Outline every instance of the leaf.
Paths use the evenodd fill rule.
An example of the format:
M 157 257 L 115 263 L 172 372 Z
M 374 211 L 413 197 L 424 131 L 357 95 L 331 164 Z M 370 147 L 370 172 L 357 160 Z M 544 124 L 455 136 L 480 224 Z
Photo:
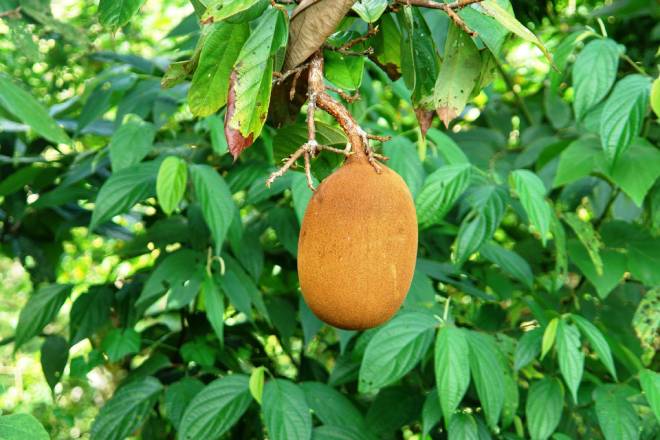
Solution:
M 39 288 L 36 292 L 32 294 L 27 303 L 20 312 L 18 323 L 16 327 L 14 351 L 19 350 L 17 349 L 34 336 L 40 333 L 42 329 L 56 317 L 61 307 L 69 295 L 71 286 L 62 284 L 52 284 Z
M 465 154 L 452 138 L 451 138 L 439 130 L 434 128 L 430 128 L 427 133 L 428 137 L 438 150 L 445 162 L 449 165 L 469 164 L 470 163 Z
M 4 440 L 23 440 L 27 439 L 34 440 L 49 440 L 50 436 L 38 420 L 30 414 L 18 413 L 13 414 L 0 416 L 0 437 Z
M 100 23 L 114 31 L 127 24 L 138 11 L 143 4 L 145 0 L 100 0 L 98 11 Z
M 541 348 L 541 358 L 542 360 L 550 350 L 556 341 L 557 331 L 560 319 L 558 318 L 553 318 L 548 324 L 543 333 Z
M 153 124 L 144 121 L 138 116 L 133 114 L 129 114 L 124 117 L 123 122 L 116 132 L 112 136 L 109 147 L 110 153 L 109 153 L 113 171 L 120 171 L 138 163 L 147 156 L 153 146 L 156 130 Z
M 49 386 L 53 391 L 55 386 L 61 379 L 65 367 L 67 363 L 69 352 L 69 344 L 63 337 L 56 335 L 52 335 L 47 337 L 41 347 L 41 360 L 42 370 Z
M 625 77 L 617 82 L 603 109 L 600 126 L 601 145 L 610 164 L 615 164 L 628 148 L 633 138 L 637 136 L 640 132 L 648 104 L 651 83 L 649 78 L 643 75 L 633 74 Z
M 201 280 L 198 278 L 202 264 L 202 257 L 200 253 L 187 249 L 181 249 L 171 254 L 167 255 L 161 260 L 156 268 L 150 275 L 143 287 L 141 294 L 136 302 L 136 306 L 146 308 L 152 304 L 168 291 L 172 292 L 171 296 L 184 298 L 193 296 L 197 293 L 197 289 Z M 175 294 L 178 290 L 182 294 Z
M 640 383 L 646 399 L 654 414 L 657 421 L 660 421 L 660 373 L 646 369 L 640 370 L 639 377 Z
M 350 426 L 323 425 L 318 427 L 314 428 L 312 436 L 313 440 L 371 440 L 371 437 L 365 432 L 357 428 Z
M 414 144 L 408 138 L 401 136 L 397 136 L 384 145 L 383 152 L 388 158 L 387 166 L 398 173 L 406 183 L 413 197 L 414 198 L 422 187 L 425 174 L 422 164 Z
M 109 401 L 102 407 L 94 421 L 91 430 L 91 440 L 121 440 L 128 437 L 144 422 L 162 391 L 162 385 L 158 380 L 152 377 L 146 377 L 128 384 L 118 389 Z
M 369 23 L 373 23 L 377 21 L 381 16 L 387 8 L 388 4 L 388 0 L 359 0 L 355 2 L 352 8 L 365 22 Z
M 364 393 L 373 391 L 393 383 L 410 371 L 422 358 L 427 351 L 433 340 L 433 330 L 437 323 L 434 317 L 428 312 L 414 311 L 400 313 L 378 330 L 367 346 L 360 369 L 359 378 L 359 392 Z
M 336 51 L 330 50 L 324 51 L 324 72 L 326 79 L 331 82 L 340 89 L 351 90 L 355 90 L 360 87 L 364 74 L 364 70 L 365 58 L 361 56 L 354 56 L 346 55 Z
M 164 410 L 166 418 L 171 422 L 174 427 L 178 430 L 185 410 L 194 397 L 204 388 L 204 383 L 195 378 L 189 377 L 184 377 L 183 379 L 168 386 L 165 392 L 164 399 Z
M 266 384 L 264 391 L 262 410 L 267 431 L 271 440 L 283 440 L 294 439 L 307 440 L 311 438 L 312 430 L 312 420 L 303 390 L 297 385 L 285 379 L 273 379 Z
M 207 165 L 191 165 L 190 169 L 193 185 L 198 200 L 202 208 L 204 218 L 214 238 L 216 247 L 216 252 L 219 253 L 234 215 L 235 207 L 228 187 L 220 175 L 211 167 Z
M 412 98 L 413 107 L 428 110 L 433 109 L 433 92 L 438 70 L 438 61 L 437 50 L 433 41 L 432 34 L 424 17 L 418 8 L 404 5 L 399 13 L 399 22 L 402 34 L 401 39 L 401 69 L 405 84 L 412 92 Z
M 155 188 L 156 178 L 160 164 L 157 160 L 138 164 L 114 173 L 107 179 L 99 191 L 95 203 L 89 228 L 93 231 L 98 226 L 110 220 L 116 215 L 124 213 L 137 203 L 147 198 L 155 195 Z
M 442 411 L 440 406 L 440 402 L 437 390 L 435 389 L 427 394 L 422 411 L 422 438 L 426 437 L 431 431 L 433 427 L 439 423 L 442 417 Z
M 606 96 L 614 83 L 618 67 L 619 48 L 616 42 L 610 39 L 594 39 L 587 44 L 577 57 L 572 72 L 572 77 L 575 90 L 574 106 L 576 117 L 579 120 Z
M 290 173 L 293 177 L 291 186 L 294 209 L 300 224 L 301 224 L 308 204 L 313 194 L 312 190 L 308 186 L 305 174 L 297 172 Z M 313 179 L 314 185 L 318 185 L 318 181 L 314 178 Z
M 0 104 L 5 110 L 13 115 L 18 119 L 31 127 L 37 134 L 54 143 L 59 144 L 71 144 L 71 140 L 64 131 L 50 116 L 48 112 L 30 93 L 26 92 L 23 88 L 16 85 L 13 80 L 4 74 L 0 74 Z
M 249 27 L 247 23 L 235 24 L 220 23 L 212 25 L 212 29 L 206 38 L 200 54 L 199 62 L 194 74 L 188 94 L 188 104 L 193 115 L 202 117 L 212 115 L 227 103 L 229 79 L 232 68 L 238 57 L 240 51 L 249 36 Z
M 446 326 L 439 330 L 435 346 L 435 372 L 437 393 L 446 425 L 451 425 L 451 420 L 468 388 L 470 380 L 470 363 L 468 342 L 464 330 L 451 326 Z
M 599 169 L 603 158 L 598 138 L 594 136 L 584 136 L 571 142 L 565 150 L 561 153 L 558 168 L 553 183 L 553 187 L 558 187 L 575 181 Z
M 504 393 L 505 389 L 504 380 L 504 372 L 499 357 L 498 349 L 495 340 L 490 336 L 472 331 L 468 333 L 468 341 L 470 349 L 470 369 L 473 381 L 488 423 L 492 427 L 496 426 L 504 405 Z
M 251 374 L 249 380 L 249 389 L 250 393 L 255 400 L 260 404 L 262 403 L 263 392 L 264 384 L 264 377 L 265 367 L 261 366 L 254 369 Z
M 472 415 L 465 413 L 460 413 L 453 416 L 448 425 L 448 440 L 479 440 L 479 438 L 477 423 Z
M 69 328 L 70 340 L 70 344 L 74 345 L 80 341 L 93 335 L 99 328 L 107 323 L 110 317 L 112 303 L 114 296 L 113 292 L 104 286 L 92 286 L 87 293 L 80 295 L 73 304 L 70 313 Z
M 113 363 L 120 361 L 126 356 L 130 354 L 134 354 L 139 352 L 141 343 L 141 335 L 131 328 L 123 329 L 115 328 L 106 335 L 101 343 L 101 348 L 108 356 L 109 361 Z
M 386 388 L 380 391 L 369 408 L 365 419 L 371 436 L 379 439 L 390 438 L 394 431 L 398 431 L 405 425 L 417 420 L 422 409 L 423 397 L 415 388 L 402 386 Z
M 219 289 L 213 277 L 206 274 L 202 286 L 202 290 L 204 294 L 206 314 L 208 322 L 210 323 L 222 347 L 224 344 L 224 313 L 225 309 L 224 304 L 224 299 L 222 293 Z
M 247 22 L 259 16 L 268 4 L 267 0 L 211 0 L 207 2 L 208 7 L 202 18 L 202 22 L 218 22 L 227 20 L 228 22 L 237 23 Z
M 418 220 L 418 223 L 423 226 L 429 226 L 440 222 L 446 213 L 451 209 L 453 205 L 469 185 L 472 172 L 472 167 L 468 164 L 460 164 L 456 165 L 448 165 L 440 168 L 428 176 L 425 181 L 415 200 Z
M 614 288 L 622 281 L 626 268 L 626 259 L 624 255 L 616 251 L 610 250 L 601 251 L 600 254 L 603 266 L 602 275 L 599 275 L 597 271 L 583 246 L 574 240 L 570 240 L 567 245 L 568 252 L 571 260 L 595 287 L 599 297 L 603 299 L 607 297 Z
M 156 183 L 156 192 L 159 203 L 164 212 L 169 215 L 175 210 L 184 195 L 187 183 L 187 166 L 185 161 L 178 157 L 174 156 L 168 156 L 161 164 L 159 170 Z
M 252 32 L 242 48 L 234 65 L 230 80 L 228 103 L 225 119 L 225 131 L 230 151 L 236 160 L 242 150 L 248 147 L 260 134 L 264 124 L 268 110 L 272 81 L 273 61 L 271 56 L 282 46 L 286 46 L 287 38 L 287 21 L 285 15 L 276 8 L 268 9 L 262 16 L 258 27 Z
M 439 118 L 447 128 L 452 120 L 459 116 L 465 107 L 480 76 L 481 68 L 481 58 L 477 48 L 469 35 L 452 23 L 449 28 L 444 51 L 444 57 L 434 88 L 434 106 Z
M 307 403 L 314 414 L 324 425 L 355 427 L 361 431 L 366 431 L 366 425 L 363 416 L 355 406 L 345 395 L 325 384 L 318 382 L 304 382 L 299 386 L 303 389 Z
M 599 329 L 595 325 L 585 318 L 579 315 L 571 314 L 571 318 L 581 332 L 587 339 L 600 360 L 610 373 L 615 380 L 618 380 L 610 348 L 605 338 Z
M 636 412 L 632 405 L 622 396 L 616 393 L 617 387 L 612 385 L 599 386 L 594 393 L 595 405 L 595 410 L 598 421 L 606 440 L 635 440 L 639 438 L 639 430 L 640 422 Z
M 553 62 L 550 54 L 541 41 L 528 29 L 524 26 L 508 11 L 502 7 L 501 7 L 495 0 L 485 0 L 477 5 L 475 8 L 496 19 L 500 24 L 519 37 L 537 46 L 543 53 L 550 63 Z
M 519 255 L 513 251 L 506 249 L 499 245 L 493 242 L 488 242 L 481 245 L 480 252 L 483 257 L 500 267 L 506 273 L 520 281 L 529 288 L 532 288 L 534 277 L 531 268 L 527 262 Z
M 550 227 L 551 213 L 550 207 L 545 199 L 546 190 L 540 178 L 535 174 L 527 170 L 516 170 L 510 174 L 510 184 L 517 193 L 530 222 L 539 233 L 544 247 L 545 246 Z
M 557 427 L 561 419 L 564 397 L 564 392 L 561 384 L 557 379 L 551 378 L 546 378 L 533 383 L 529 390 L 527 399 L 526 412 L 527 422 L 532 440 L 544 440 L 550 437 Z
M 567 324 L 564 320 L 560 320 L 557 329 L 556 347 L 560 369 L 566 383 L 573 397 L 573 401 L 577 404 L 577 393 L 582 377 L 584 365 L 584 354 L 581 350 L 581 344 L 578 330 L 573 325 Z
M 502 55 L 502 48 L 509 35 L 509 31 L 494 18 L 473 7 L 460 8 L 458 12 L 459 17 L 464 20 L 468 27 L 477 33 L 478 37 L 485 45 L 494 56 L 500 58 Z M 497 0 L 497 3 L 506 10 L 512 13 L 512 8 L 509 0 Z
M 660 304 L 660 288 L 654 288 L 646 292 L 639 302 L 632 321 L 632 326 L 638 339 L 644 351 L 642 357 L 642 361 L 647 365 L 656 353 L 656 338 L 660 324 L 660 307 L 657 306 Z
M 566 222 L 573 230 L 587 251 L 596 271 L 597 275 L 603 275 L 603 264 L 600 255 L 600 251 L 604 246 L 591 223 L 581 220 L 575 213 L 564 213 L 563 218 Z
M 186 364 L 194 362 L 197 366 L 209 368 L 213 366 L 215 362 L 215 350 L 200 338 L 194 339 L 196 340 L 186 342 L 181 346 L 180 351 L 181 356 Z
M 219 438 L 228 431 L 243 415 L 252 401 L 249 390 L 248 377 L 244 375 L 234 374 L 213 381 L 195 396 L 187 407 L 181 419 L 177 439 L 182 440 L 187 440 L 207 438 Z
M 526 366 L 540 355 L 541 351 L 541 344 L 544 332 L 539 328 L 535 328 L 534 330 L 528 331 L 518 340 L 514 356 L 514 370 L 517 371 Z
M 650 100 L 651 106 L 654 112 L 659 119 L 660 117 L 660 76 L 653 81 L 651 91 Z

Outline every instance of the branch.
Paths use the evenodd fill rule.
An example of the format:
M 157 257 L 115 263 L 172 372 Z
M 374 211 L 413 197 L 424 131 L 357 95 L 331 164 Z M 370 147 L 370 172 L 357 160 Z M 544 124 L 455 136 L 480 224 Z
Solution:
M 481 2 L 483 0 L 457 0 L 451 3 L 442 3 L 430 0 L 396 0 L 397 3 L 404 5 L 416 6 L 433 9 L 438 9 L 444 11 L 453 22 L 461 29 L 467 33 L 472 37 L 476 37 L 477 33 L 469 28 L 456 12 L 457 11 L 469 5 Z
M 19 6 L 14 9 L 9 10 L 2 12 L 0 12 L 0 18 L 8 18 L 17 19 L 21 17 L 21 7 Z

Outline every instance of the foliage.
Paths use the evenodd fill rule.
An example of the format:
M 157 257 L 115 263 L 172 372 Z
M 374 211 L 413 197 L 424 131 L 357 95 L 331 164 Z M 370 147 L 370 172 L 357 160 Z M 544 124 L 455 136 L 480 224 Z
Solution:
M 34 292 L 22 302 L 15 330 L 2 325 L 4 347 L 11 343 L 15 355 L 40 352 L 44 385 L 52 390 L 54 411 L 65 411 L 60 388 L 74 384 L 87 389 L 103 381 L 102 405 L 84 433 L 94 439 L 149 438 L 411 438 L 557 438 L 651 439 L 660 434 L 660 377 L 657 372 L 660 276 L 660 152 L 657 5 L 623 1 L 605 5 L 577 1 L 578 7 L 550 5 L 553 13 L 543 18 L 527 1 L 485 0 L 458 10 L 420 7 L 417 2 L 357 1 L 324 48 L 326 79 L 335 86 L 358 91 L 362 99 L 345 105 L 368 133 L 395 137 L 382 148 L 414 194 L 420 229 L 419 254 L 413 282 L 401 312 L 380 327 L 358 333 L 329 327 L 314 317 L 297 290 L 296 257 L 300 222 L 311 193 L 303 173 L 290 170 L 268 187 L 264 184 L 279 162 L 308 141 L 308 129 L 295 88 L 293 101 L 272 72 L 281 73 L 302 21 L 289 13 L 297 6 L 264 1 L 204 0 L 164 2 L 163 8 L 183 8 L 189 15 L 162 36 L 144 24 L 154 12 L 141 0 L 101 1 L 96 5 L 81 4 L 68 16 L 48 1 L 0 0 L 0 265 L 9 259 L 28 274 Z M 17 404 L 0 417 L 0 438 L 47 437 L 35 416 L 58 438 L 69 435 L 36 409 L 31 417 Z M 317 112 L 316 133 L 319 143 L 342 148 L 347 139 L 332 116 Z M 315 179 L 322 180 L 340 164 L 342 158 L 323 152 L 311 162 Z M 4 298 L 29 289 L 8 284 L 0 296 L 4 309 L 18 306 Z

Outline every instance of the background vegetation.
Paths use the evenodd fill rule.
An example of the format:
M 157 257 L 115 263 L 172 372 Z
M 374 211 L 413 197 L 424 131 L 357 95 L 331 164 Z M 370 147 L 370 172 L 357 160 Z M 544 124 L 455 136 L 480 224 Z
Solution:
M 380 148 L 415 196 L 420 226 L 419 257 L 411 290 L 400 313 L 382 327 L 358 333 L 333 329 L 315 318 L 300 297 L 296 271 L 297 236 L 310 191 L 298 168 L 266 188 L 265 179 L 307 136 L 303 111 L 290 125 L 265 124 L 254 144 L 233 161 L 223 131 L 224 102 L 207 102 L 208 91 L 226 90 L 228 72 L 215 83 L 192 71 L 222 66 L 215 52 L 194 49 L 223 24 L 199 26 L 204 2 L 160 1 L 0 0 L 0 438 L 211 438 L 332 439 L 417 438 L 652 439 L 660 435 L 660 380 L 657 355 L 660 308 L 660 155 L 659 7 L 654 1 L 513 1 L 514 14 L 544 42 L 541 47 L 514 23 L 491 20 L 476 4 L 460 11 L 461 18 L 480 35 L 473 43 L 441 11 L 373 0 L 358 2 L 330 43 L 338 47 L 376 23 L 381 31 L 355 50 L 376 49 L 371 57 L 326 52 L 326 78 L 344 89 L 358 91 L 362 99 L 347 106 L 369 133 L 394 137 Z M 423 137 L 414 110 L 445 109 L 456 89 L 468 103 L 446 129 L 437 117 Z M 258 7 L 234 19 L 258 35 L 275 12 L 269 2 L 245 1 Z M 326 144 L 342 147 L 347 141 L 332 119 L 318 113 L 318 137 Z M 313 161 L 314 177 L 321 180 L 340 164 L 339 158 L 323 153 Z M 463 39 L 469 47 L 454 52 L 447 39 Z M 436 85 L 435 77 L 452 65 L 458 69 Z M 283 52 L 275 50 L 265 58 L 277 67 Z M 467 90 L 474 57 L 481 61 Z M 271 29 L 273 41 L 287 37 Z M 508 11 L 508 0 L 493 2 Z M 121 15 L 111 5 L 125 5 Z M 552 55 L 554 70 L 542 47 Z

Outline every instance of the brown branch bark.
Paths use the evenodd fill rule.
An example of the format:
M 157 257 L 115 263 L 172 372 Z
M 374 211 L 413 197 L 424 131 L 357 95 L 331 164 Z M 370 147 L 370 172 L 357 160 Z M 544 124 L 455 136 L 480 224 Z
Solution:
M 478 34 L 469 28 L 456 12 L 457 11 L 469 5 L 481 2 L 483 0 L 457 0 L 451 3 L 442 3 L 431 0 L 396 0 L 396 3 L 400 4 L 441 10 L 445 12 L 452 21 L 460 28 L 471 36 L 474 37 Z

